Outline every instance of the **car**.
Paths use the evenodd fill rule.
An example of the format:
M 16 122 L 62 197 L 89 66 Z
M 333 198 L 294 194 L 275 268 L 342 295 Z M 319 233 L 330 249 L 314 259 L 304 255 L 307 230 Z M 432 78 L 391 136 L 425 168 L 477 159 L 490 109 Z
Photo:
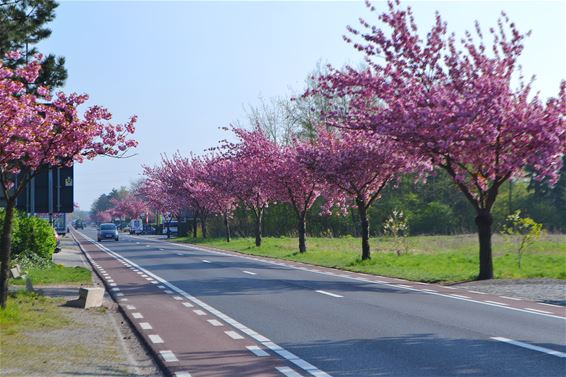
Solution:
M 114 239 L 115 241 L 119 241 L 119 235 L 118 230 L 116 225 L 112 223 L 102 223 L 99 227 L 97 235 L 97 239 L 99 243 L 103 240 L 110 239 Z

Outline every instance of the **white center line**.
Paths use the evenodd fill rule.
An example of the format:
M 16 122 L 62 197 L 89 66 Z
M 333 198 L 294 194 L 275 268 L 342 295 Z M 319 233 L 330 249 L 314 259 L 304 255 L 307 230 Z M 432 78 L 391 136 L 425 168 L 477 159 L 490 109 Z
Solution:
M 140 327 L 145 330 L 148 330 L 153 329 L 150 323 L 146 322 L 143 322 L 139 323 Z
M 269 354 L 257 346 L 246 346 L 246 348 L 257 356 L 260 357 L 269 356 Z
M 177 362 L 178 360 L 173 352 L 169 350 L 163 350 L 165 351 L 160 351 L 160 353 L 165 362 Z
M 491 339 L 521 347 L 555 356 L 562 358 L 566 358 L 566 353 L 561 352 L 554 350 L 538 346 L 533 345 L 526 343 L 502 337 L 491 337 Z
M 132 316 L 137 319 L 139 319 L 143 318 L 143 315 L 141 313 L 137 312 L 133 313 L 132 312 Z
M 158 335 L 154 334 L 148 336 L 152 343 L 157 344 L 164 343 L 162 338 Z
M 316 292 L 333 297 L 340 298 L 345 297 L 341 295 L 340 295 L 325 291 L 321 290 L 316 290 Z
M 213 319 L 207 321 L 212 325 L 216 327 L 223 326 L 223 324 L 217 320 Z
M 251 275 L 258 275 L 256 273 L 244 270 L 244 271 L 241 272 Z
M 226 334 L 233 339 L 244 339 L 244 337 L 236 332 L 234 331 L 225 331 Z

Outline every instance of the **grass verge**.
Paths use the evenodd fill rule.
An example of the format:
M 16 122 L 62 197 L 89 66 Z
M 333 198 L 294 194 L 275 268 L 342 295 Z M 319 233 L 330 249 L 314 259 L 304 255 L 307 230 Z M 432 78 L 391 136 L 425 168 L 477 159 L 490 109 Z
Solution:
M 191 237 L 177 238 L 176 241 L 192 243 L 250 254 L 289 260 L 353 271 L 400 278 L 416 281 L 450 283 L 473 280 L 477 276 L 479 265 L 477 239 L 475 235 L 458 235 L 456 236 L 417 236 L 408 238 L 407 243 L 409 251 L 399 256 L 394 252 L 395 244 L 392 239 L 383 237 L 371 239 L 372 259 L 368 261 L 360 261 L 361 247 L 361 240 L 353 237 L 335 238 L 308 238 L 308 252 L 301 254 L 297 252 L 298 239 L 289 237 L 273 238 L 264 238 L 262 247 L 256 247 L 254 239 L 248 238 L 238 238 L 229 243 L 222 239 L 195 240 Z M 566 279 L 566 235 L 547 235 L 534 245 L 523 257 L 522 268 L 518 267 L 517 256 L 501 237 L 495 235 L 493 240 L 494 254 L 494 273 L 496 278 L 516 279 L 521 278 L 547 278 Z
M 31 278 L 34 285 L 54 285 L 58 284 L 73 285 L 90 284 L 92 281 L 91 272 L 89 269 L 82 267 L 68 267 L 58 264 L 52 264 L 49 266 L 44 268 L 32 267 L 27 272 L 28 276 Z M 10 284 L 19 285 L 24 285 L 25 281 L 22 279 L 12 279 Z

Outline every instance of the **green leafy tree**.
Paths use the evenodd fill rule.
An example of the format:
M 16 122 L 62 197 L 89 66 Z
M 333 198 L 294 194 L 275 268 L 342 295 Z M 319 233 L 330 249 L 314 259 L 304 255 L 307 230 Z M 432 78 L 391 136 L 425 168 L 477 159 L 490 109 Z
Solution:
M 407 238 L 409 229 L 407 221 L 402 211 L 393 210 L 390 216 L 388 217 L 383 226 L 384 234 L 392 237 L 394 244 L 396 254 L 399 256 L 404 253 L 408 253 L 409 247 Z
M 528 217 L 521 217 L 521 211 L 517 210 L 512 214 L 507 217 L 507 223 L 502 226 L 502 233 L 506 238 L 508 242 L 512 245 L 516 252 L 518 257 L 518 266 L 521 270 L 522 258 L 525 251 L 539 238 L 542 233 L 543 225 Z
M 0 59 L 4 59 L 6 52 L 18 50 L 22 52 L 22 57 L 15 61 L 4 60 L 11 69 L 25 65 L 38 51 L 35 45 L 51 35 L 51 30 L 45 26 L 55 18 L 55 10 L 59 5 L 53 0 L 0 0 Z M 67 72 L 64 66 L 66 58 L 48 54 L 43 61 L 40 75 L 33 85 L 29 85 L 29 91 L 34 92 L 41 85 L 52 89 L 63 85 L 67 77 Z

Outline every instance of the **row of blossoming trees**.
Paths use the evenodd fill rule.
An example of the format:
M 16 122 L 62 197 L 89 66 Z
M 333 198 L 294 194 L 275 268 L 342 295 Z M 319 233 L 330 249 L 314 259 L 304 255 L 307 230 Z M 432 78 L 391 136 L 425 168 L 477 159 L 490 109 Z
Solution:
M 531 82 L 525 84 L 519 74 L 518 61 L 525 37 L 503 13 L 496 29 L 490 29 L 491 42 L 487 42 L 478 23 L 474 34 L 467 32 L 461 41 L 447 31 L 447 26 L 438 13 L 433 25 L 424 38 L 419 34 L 410 8 L 404 8 L 397 2 L 389 2 L 387 11 L 377 16 L 381 25 L 373 26 L 360 18 L 360 29 L 348 27 L 349 34 L 343 38 L 364 54 L 367 68 L 329 69 L 305 95 L 326 98 L 330 104 L 322 113 L 314 138 L 296 138 L 288 145 L 280 146 L 268 138 L 259 125 L 252 131 L 233 128 L 237 142 L 223 142 L 206 155 L 185 157 L 178 155 L 164 158 L 160 166 L 145 168 L 146 181 L 140 190 L 157 210 L 173 212 L 189 207 L 199 214 L 205 235 L 206 218 L 212 214 L 224 216 L 228 241 L 230 214 L 238 204 L 250 210 L 256 222 L 256 245 L 261 245 L 261 224 L 263 212 L 270 202 L 289 202 L 295 210 L 299 237 L 299 251 L 306 252 L 305 215 L 319 196 L 324 198 L 327 209 L 352 205 L 358 209 L 362 231 L 362 259 L 370 259 L 368 209 L 387 185 L 393 185 L 403 174 L 414 173 L 424 179 L 434 169 L 444 169 L 475 209 L 480 248 L 479 280 L 493 278 L 491 239 L 492 209 L 502 184 L 511 178 L 521 176 L 526 166 L 535 171 L 537 179 L 556 183 L 566 146 L 566 84 L 561 82 L 559 96 L 544 101 L 531 93 Z M 368 3 L 368 8 L 375 13 L 374 7 Z

